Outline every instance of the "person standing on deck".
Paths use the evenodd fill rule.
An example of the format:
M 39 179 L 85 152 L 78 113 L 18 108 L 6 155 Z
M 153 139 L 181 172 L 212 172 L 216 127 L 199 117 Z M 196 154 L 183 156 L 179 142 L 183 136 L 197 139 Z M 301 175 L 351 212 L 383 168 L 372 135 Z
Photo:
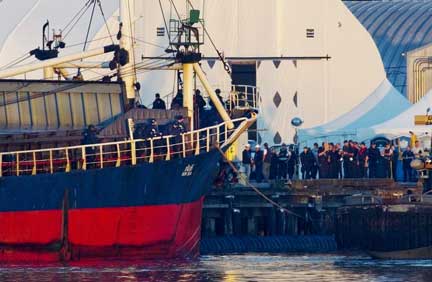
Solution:
M 393 157 L 393 152 L 391 148 L 389 143 L 388 142 L 385 146 L 384 150 L 382 155 L 385 161 L 385 177 L 387 178 L 391 178 L 391 161 Z
M 360 148 L 358 152 L 358 169 L 359 169 L 358 173 L 358 177 L 361 178 L 367 178 L 367 171 L 368 155 L 368 151 L 366 146 L 364 142 L 363 141 L 360 145 Z
M 260 145 L 256 145 L 255 148 L 255 154 L 253 160 L 253 164 L 255 168 L 256 180 L 259 183 L 261 183 L 263 179 L 263 170 L 264 158 L 264 154 L 262 150 L 261 149 Z
M 324 179 L 329 178 L 329 166 L 327 153 L 328 151 L 328 144 L 326 143 L 322 143 L 322 147 L 319 148 L 317 158 L 318 158 L 319 176 L 320 179 Z
M 413 177 L 413 171 L 411 167 L 411 163 L 414 158 L 415 158 L 414 154 L 411 149 L 408 145 L 402 155 L 403 165 L 404 182 L 412 182 L 414 178 Z
M 271 153 L 268 143 L 264 143 L 263 160 L 263 171 L 264 179 L 267 181 L 269 181 L 270 175 L 271 157 Z
M 251 166 L 252 162 L 250 146 L 249 144 L 246 144 L 244 149 L 242 153 L 242 164 L 244 168 L 245 174 L 248 180 L 250 180 L 249 179 L 251 172 Z
M 288 155 L 287 168 L 288 179 L 290 183 L 293 180 L 295 172 L 295 168 L 298 162 L 298 156 L 296 152 L 295 153 L 294 148 L 291 144 L 289 147 Z
M 166 105 L 164 101 L 160 98 L 160 94 L 158 93 L 155 94 L 155 99 L 153 103 L 153 107 L 151 108 L 156 109 L 166 110 Z
M 288 151 L 285 143 L 283 143 L 281 148 L 278 154 L 278 179 L 285 180 L 287 179 L 288 167 L 289 153 Z
M 377 169 L 378 161 L 380 157 L 380 153 L 379 150 L 374 142 L 372 142 L 370 147 L 368 150 L 368 158 L 369 174 L 369 178 L 376 178 L 377 176 Z
M 311 177 L 312 179 L 316 179 L 318 174 L 319 169 L 318 154 L 319 148 L 318 143 L 314 143 L 313 148 L 311 150 L 315 158 L 315 165 L 313 167 L 311 171 Z
M 398 163 L 400 158 L 402 154 L 400 151 L 400 147 L 396 144 L 391 147 L 393 153 L 391 161 L 392 167 L 392 174 L 394 181 L 397 181 L 397 173 Z

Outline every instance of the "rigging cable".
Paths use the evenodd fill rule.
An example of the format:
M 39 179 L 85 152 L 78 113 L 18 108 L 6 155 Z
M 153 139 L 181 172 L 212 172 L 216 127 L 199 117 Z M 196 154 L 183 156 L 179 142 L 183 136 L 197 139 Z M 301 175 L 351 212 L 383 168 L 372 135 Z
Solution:
M 109 27 L 108 23 L 103 10 L 102 5 L 100 0 L 97 0 L 100 11 L 102 16 L 105 23 L 106 28 L 112 43 L 113 45 L 114 43 L 114 41 L 111 33 Z
M 66 38 L 74 28 L 80 20 L 85 14 L 90 7 L 90 4 L 95 0 L 90 0 L 85 4 L 85 8 L 83 12 L 78 16 L 80 17 L 74 17 L 72 21 L 76 18 L 75 22 L 73 24 L 66 33 L 63 37 L 63 40 L 66 39 Z
M 165 12 L 164 14 L 163 7 L 161 1 L 162 0 L 159 0 L 159 4 L 161 11 L 161 12 L 163 19 L 165 27 L 169 41 L 171 44 L 171 39 L 170 34 L 168 28 L 167 22 L 165 16 Z

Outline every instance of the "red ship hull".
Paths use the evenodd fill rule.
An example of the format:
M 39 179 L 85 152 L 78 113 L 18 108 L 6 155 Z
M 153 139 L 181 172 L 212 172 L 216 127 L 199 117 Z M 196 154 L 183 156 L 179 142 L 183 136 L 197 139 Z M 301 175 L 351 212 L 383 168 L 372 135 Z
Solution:
M 196 257 L 199 253 L 199 248 L 203 198 L 191 203 L 134 207 L 75 209 L 69 210 L 67 218 L 68 222 L 68 230 L 64 230 L 64 216 L 61 210 L 25 212 L 0 212 L 0 226 L 8 226 L 0 234 L 1 243 L 8 245 L 0 250 L 0 261 L 12 262 L 16 261 L 23 262 L 27 261 L 36 262 L 54 262 L 64 260 L 74 260 L 98 258 L 156 259 L 186 257 Z M 68 245 L 62 244 L 63 232 L 67 232 Z

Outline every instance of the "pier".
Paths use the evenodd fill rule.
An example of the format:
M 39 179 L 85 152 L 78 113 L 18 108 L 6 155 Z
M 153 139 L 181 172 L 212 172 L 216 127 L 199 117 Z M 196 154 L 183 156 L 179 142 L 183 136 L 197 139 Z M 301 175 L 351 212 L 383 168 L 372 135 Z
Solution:
M 204 204 L 202 226 L 203 244 L 206 252 L 218 252 L 221 248 L 228 252 L 233 251 L 257 251 L 261 249 L 267 251 L 274 251 L 279 249 L 266 246 L 285 239 L 291 242 L 297 242 L 300 237 L 310 239 L 303 249 L 313 252 L 313 248 L 328 250 L 334 245 L 330 242 L 336 234 L 337 209 L 344 205 L 371 204 L 381 202 L 392 203 L 406 195 L 409 190 L 414 194 L 421 193 L 421 186 L 411 183 L 397 183 L 390 179 L 355 179 L 329 180 L 316 180 L 296 181 L 290 186 L 279 183 L 254 185 L 265 195 L 279 205 L 278 207 L 267 201 L 252 189 L 239 185 L 227 188 L 215 188 L 207 196 Z M 260 248 L 251 245 L 250 250 L 242 244 L 234 243 L 242 239 L 251 241 L 256 240 L 261 242 Z M 293 244 L 292 251 L 301 251 L 300 247 Z M 286 247 L 279 251 L 288 251 Z M 289 211 L 283 211 L 280 206 Z M 226 244 L 223 248 L 221 244 Z

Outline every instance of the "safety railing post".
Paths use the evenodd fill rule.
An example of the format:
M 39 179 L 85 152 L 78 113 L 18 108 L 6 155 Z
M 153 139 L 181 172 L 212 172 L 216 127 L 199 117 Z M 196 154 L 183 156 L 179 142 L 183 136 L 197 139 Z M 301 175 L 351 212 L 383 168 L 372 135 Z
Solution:
M 50 173 L 53 174 L 54 172 L 53 157 L 53 153 L 51 149 L 49 152 L 49 157 Z
M 32 173 L 30 174 L 35 175 L 36 175 L 37 171 L 37 167 L 35 166 L 37 166 L 36 157 L 36 152 L 33 151 L 32 158 L 33 158 L 33 162 Z
M 131 146 L 131 161 L 132 165 L 136 165 L 137 161 L 136 154 L 136 142 L 133 140 L 132 139 L 130 144 Z
M 104 162 L 103 156 L 104 158 L 103 153 L 103 145 L 101 145 L 99 146 L 100 160 L 100 168 L 103 168 L 103 160 Z
M 116 165 L 114 166 L 119 167 L 120 167 L 121 163 L 121 155 L 120 148 L 120 144 L 116 144 L 117 152 L 117 156 Z
M 196 138 L 195 151 L 195 155 L 199 155 L 200 151 L 200 131 L 197 131 L 196 134 Z
M 17 153 L 16 156 L 16 175 L 19 176 L 20 165 L 19 162 L 19 153 Z
M 224 142 L 228 140 L 228 127 L 226 122 L 224 125 Z
M 0 177 L 4 176 L 2 175 L 3 169 L 2 170 L 3 164 L 3 154 L 0 154 Z
M 216 129 L 216 145 L 219 146 L 220 144 L 219 145 L 220 141 L 220 126 L 217 126 Z
M 82 163 L 83 161 L 82 166 L 82 170 L 86 170 L 87 168 L 86 152 L 85 147 L 80 148 L 82 149 Z
M 209 152 L 210 150 L 210 137 L 211 139 L 210 132 L 210 128 L 207 128 L 206 133 L 206 152 Z
M 180 135 L 182 136 L 182 150 L 183 158 L 187 157 L 186 156 L 186 149 L 185 138 L 185 134 Z
M 166 155 L 166 159 L 168 162 L 171 158 L 170 142 L 170 138 L 168 137 L 166 137 L 166 148 L 167 150 Z
M 71 167 L 69 155 L 69 151 L 66 147 L 65 151 L 66 157 L 66 163 L 65 172 L 68 173 L 71 171 Z
M 154 141 L 152 137 L 150 140 L 150 152 L 149 163 L 153 163 L 154 161 Z

